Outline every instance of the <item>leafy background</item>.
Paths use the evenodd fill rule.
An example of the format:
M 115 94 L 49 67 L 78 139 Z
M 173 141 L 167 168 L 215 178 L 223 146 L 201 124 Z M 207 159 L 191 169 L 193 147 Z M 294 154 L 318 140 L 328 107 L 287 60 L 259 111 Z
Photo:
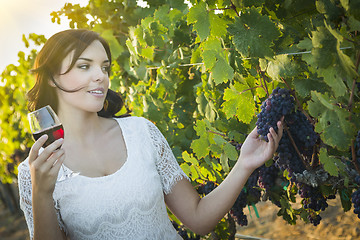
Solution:
M 191 178 L 194 188 L 209 182 L 221 183 L 238 157 L 238 150 L 235 143 L 241 143 L 255 125 L 261 104 L 277 86 L 290 89 L 297 102 L 297 108 L 308 115 L 321 139 L 316 152 L 321 169 L 325 170 L 332 178 L 322 184 L 322 194 L 327 195 L 335 191 L 341 199 L 344 212 L 351 209 L 351 192 L 359 187 L 354 183 L 354 175 L 344 170 L 349 168 L 360 173 L 352 152 L 357 131 L 360 127 L 359 116 L 359 93 L 356 85 L 359 80 L 359 60 L 360 0 L 255 0 L 193 0 L 186 3 L 176 0 L 148 0 L 145 8 L 138 6 L 134 0 L 114 0 L 110 1 L 90 0 L 86 7 L 69 3 L 60 10 L 51 14 L 53 22 L 58 23 L 64 18 L 70 19 L 70 28 L 86 28 L 99 32 L 110 44 L 114 60 L 112 68 L 111 88 L 120 92 L 133 115 L 146 117 L 155 123 L 165 136 L 185 173 Z M 18 66 L 10 64 L 1 72 L 0 103 L 0 180 L 9 183 L 17 170 L 8 167 L 12 164 L 17 164 L 12 157 L 16 150 L 26 151 L 33 143 L 27 122 L 26 93 L 35 81 L 29 73 L 37 52 L 33 49 L 29 55 L 19 51 Z M 305 221 L 304 211 L 291 207 L 298 191 L 286 174 L 279 174 L 282 190 L 274 189 L 278 200 L 282 202 L 279 213 L 288 223 L 295 224 L 297 217 Z M 209 237 L 216 236 L 220 239 L 231 239 L 233 220 L 228 214 Z M 22 38 L 27 48 L 30 42 L 40 46 L 47 40 L 43 35 L 31 34 Z M 334 186 L 334 178 L 342 183 Z M 188 231 L 189 237 L 194 235 Z

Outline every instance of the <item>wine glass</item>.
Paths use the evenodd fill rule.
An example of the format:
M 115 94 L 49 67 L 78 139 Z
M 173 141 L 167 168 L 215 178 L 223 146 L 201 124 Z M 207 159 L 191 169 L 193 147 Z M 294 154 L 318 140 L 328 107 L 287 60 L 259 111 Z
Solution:
M 63 127 L 58 117 L 51 107 L 48 105 L 28 114 L 28 118 L 30 125 L 30 129 L 36 142 L 42 135 L 47 134 L 48 138 L 42 147 L 46 147 L 56 140 L 64 137 L 64 132 Z M 57 180 L 58 182 L 63 181 L 69 178 L 79 175 L 79 173 L 71 171 L 66 171 L 62 163 L 62 175 Z

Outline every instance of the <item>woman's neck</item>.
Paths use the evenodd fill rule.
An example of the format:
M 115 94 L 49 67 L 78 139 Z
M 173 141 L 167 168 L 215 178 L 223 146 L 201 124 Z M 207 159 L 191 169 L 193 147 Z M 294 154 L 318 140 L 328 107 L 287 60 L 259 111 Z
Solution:
M 86 112 L 77 110 L 79 111 L 59 111 L 58 115 L 63 125 L 64 129 L 64 139 L 69 143 L 74 142 L 81 143 L 85 144 L 91 142 L 95 139 L 100 135 L 104 128 L 102 118 L 97 115 L 97 113 Z

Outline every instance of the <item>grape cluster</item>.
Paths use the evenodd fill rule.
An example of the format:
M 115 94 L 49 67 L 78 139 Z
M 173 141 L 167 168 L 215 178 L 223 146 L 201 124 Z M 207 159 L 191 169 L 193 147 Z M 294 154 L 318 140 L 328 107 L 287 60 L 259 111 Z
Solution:
M 279 169 L 283 171 L 286 170 L 288 171 L 290 176 L 288 177 L 293 177 L 293 173 L 301 173 L 306 169 L 300 157 L 296 151 L 294 146 L 293 145 L 287 132 L 284 132 L 282 137 L 279 143 L 278 150 L 277 148 L 278 155 L 274 157 L 275 163 L 275 164 Z M 291 179 L 294 181 L 297 179 Z
M 250 204 L 254 204 L 260 201 L 261 193 L 261 192 L 258 188 L 258 183 L 257 185 L 259 175 L 258 170 L 255 170 L 250 177 L 249 177 L 246 185 L 240 193 L 230 211 L 232 215 L 238 224 L 238 225 L 242 226 L 246 226 L 248 223 L 247 216 L 244 214 L 243 209 L 247 206 L 248 202 Z
M 317 141 L 319 137 L 314 130 L 314 126 L 310 123 L 305 115 L 300 111 L 296 111 L 293 113 L 288 115 L 286 119 L 286 123 L 293 137 L 298 140 L 297 145 L 300 149 L 300 150 L 304 151 L 305 149 L 312 148 L 315 144 Z
M 352 202 L 354 206 L 354 213 L 357 214 L 358 218 L 360 218 L 360 188 L 358 189 L 354 192 L 353 191 L 352 198 Z M 360 176 L 357 176 L 355 179 L 355 183 L 359 185 L 360 187 Z
M 360 165 L 360 130 L 359 130 L 356 137 L 354 145 L 355 148 L 356 162 L 358 165 L 359 167 Z
M 259 168 L 259 174 L 258 183 L 260 187 L 266 189 L 264 190 L 269 191 L 270 190 L 272 186 L 274 186 L 279 173 L 279 170 L 274 164 L 268 167 L 267 167 L 264 165 Z
M 261 107 L 261 111 L 258 115 L 257 128 L 258 126 L 258 134 L 262 136 L 266 141 L 267 139 L 266 135 L 269 131 L 269 127 L 273 127 L 277 132 L 277 127 L 276 123 L 284 116 L 284 121 L 287 127 L 288 131 L 284 131 L 283 136 L 279 144 L 277 151 L 278 155 L 274 159 L 277 167 L 282 171 L 287 170 L 291 178 L 293 177 L 293 173 L 301 173 L 306 169 L 302 158 L 305 160 L 311 160 L 313 153 L 313 147 L 316 143 L 319 137 L 314 128 L 302 111 L 295 111 L 294 99 L 291 95 L 289 90 L 277 87 L 263 103 Z M 295 148 L 296 143 L 297 152 Z M 294 143 L 290 140 L 293 139 Z M 295 181 L 294 177 L 292 180 Z
M 242 144 L 243 143 L 239 143 L 233 140 L 229 143 L 231 143 L 231 145 L 235 146 L 236 150 L 239 151 L 241 150 Z
M 257 115 L 258 119 L 256 123 L 258 130 L 258 134 L 263 137 L 268 142 L 267 135 L 272 126 L 277 132 L 277 123 L 281 117 L 286 115 L 292 112 L 294 108 L 294 98 L 290 94 L 289 90 L 277 87 L 273 91 L 269 97 L 262 103 L 261 108 L 261 112 Z
M 202 194 L 206 195 L 210 193 L 211 191 L 215 189 L 215 187 L 216 187 L 214 182 L 210 181 L 206 182 L 206 184 L 202 184 L 197 188 L 197 192 L 200 194 Z
M 315 226 L 317 226 L 320 222 L 322 218 L 318 212 L 320 211 L 324 211 L 328 206 L 327 201 L 327 199 L 334 199 L 336 195 L 330 195 L 327 197 L 323 196 L 320 189 L 312 187 L 306 184 L 300 183 L 297 184 L 299 191 L 299 195 L 303 198 L 302 202 L 303 206 L 304 209 L 308 211 L 309 215 L 308 216 L 308 220 Z
M 196 234 L 190 234 L 190 237 L 189 235 L 185 228 L 181 224 L 181 226 L 174 221 L 172 221 L 172 224 L 175 229 L 182 238 L 182 239 L 187 240 L 200 240 L 200 236 Z

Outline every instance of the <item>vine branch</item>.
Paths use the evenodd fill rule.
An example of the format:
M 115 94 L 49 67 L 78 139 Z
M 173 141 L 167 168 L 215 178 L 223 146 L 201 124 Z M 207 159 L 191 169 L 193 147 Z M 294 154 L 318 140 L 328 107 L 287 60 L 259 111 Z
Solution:
M 351 150 L 352 158 L 352 162 L 355 167 L 356 171 L 360 174 L 360 170 L 358 165 L 357 162 L 354 143 L 355 141 L 356 140 L 352 139 L 351 144 Z
M 207 131 L 210 133 L 211 133 L 219 135 L 225 138 L 227 138 L 227 136 L 225 134 L 219 133 L 209 130 Z
M 307 170 L 311 170 L 310 169 L 308 164 L 303 157 L 298 149 L 294 140 L 285 122 L 284 124 L 284 128 L 287 133 L 294 148 L 300 158 Z
M 234 10 L 236 13 L 239 18 L 240 16 L 240 15 L 238 11 L 236 10 L 236 6 L 234 4 L 232 0 L 229 2 L 231 3 L 231 7 L 230 8 Z
M 354 95 L 356 84 L 357 77 L 356 76 L 353 80 L 353 82 L 350 96 L 348 105 L 347 109 L 351 112 L 352 110 L 352 106 Z M 360 61 L 360 51 L 358 54 L 357 60 L 355 66 L 355 70 L 357 74 L 358 72 Z M 351 120 L 351 115 L 350 118 Z
M 263 71 L 260 71 L 262 70 L 258 67 L 260 66 L 257 66 L 257 70 L 258 74 L 262 75 L 261 76 L 262 81 L 263 79 L 263 84 L 261 80 L 260 81 L 261 86 L 265 91 L 266 92 L 268 97 L 270 96 L 267 86 L 266 81 L 265 77 L 266 79 L 266 77 Z

